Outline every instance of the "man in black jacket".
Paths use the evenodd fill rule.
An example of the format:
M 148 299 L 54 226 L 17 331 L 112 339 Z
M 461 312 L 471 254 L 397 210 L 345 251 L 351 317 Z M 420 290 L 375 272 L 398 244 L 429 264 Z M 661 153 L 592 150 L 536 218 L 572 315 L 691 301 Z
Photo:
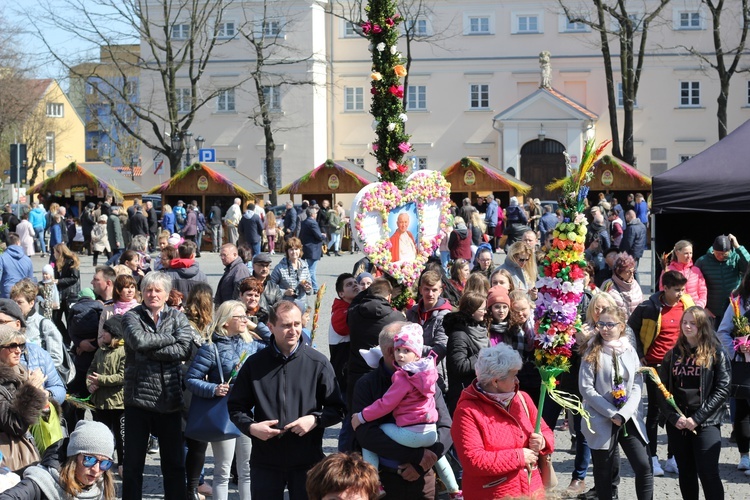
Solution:
M 438 414 L 437 430 L 439 440 L 429 448 L 411 448 L 403 446 L 390 439 L 379 427 L 384 423 L 395 423 L 392 415 L 360 425 L 355 432 L 357 443 L 363 448 L 378 454 L 380 458 L 380 479 L 388 500 L 410 500 L 414 498 L 435 498 L 435 476 L 431 469 L 436 462 L 452 445 L 450 430 L 452 422 L 440 388 L 436 388 L 435 401 Z M 399 321 L 385 327 L 380 334 L 379 343 L 383 356 L 376 370 L 367 374 L 357 382 L 354 394 L 352 413 L 356 414 L 385 395 L 391 384 L 391 380 L 394 370 L 394 336 L 409 322 Z M 424 469 L 420 466 L 420 462 L 429 466 Z
M 378 345 L 378 338 L 381 331 L 386 325 L 398 321 L 404 321 L 404 315 L 391 307 L 390 302 L 393 291 L 391 284 L 384 278 L 375 279 L 370 287 L 357 295 L 352 302 L 347 312 L 347 323 L 350 329 L 350 352 L 347 370 L 347 408 L 351 408 L 354 389 L 357 381 L 372 370 L 360 353 L 359 349 L 369 349 Z
M 268 280 L 271 269 L 271 258 L 270 253 L 262 252 L 253 256 L 252 263 L 253 268 L 252 277 L 258 280 L 263 284 L 264 290 L 259 302 L 260 308 L 265 311 L 270 311 L 277 303 L 283 299 L 283 292 L 277 284 Z
M 221 247 L 220 258 L 225 267 L 224 273 L 217 286 L 214 298 L 214 303 L 217 307 L 224 302 L 228 300 L 236 300 L 239 296 L 239 283 L 244 279 L 250 277 L 250 271 L 239 256 L 237 247 L 231 243 L 226 243 Z
M 303 252 L 302 256 L 305 260 L 308 266 L 313 288 L 313 293 L 317 293 L 319 286 L 316 274 L 317 263 L 322 257 L 322 246 L 326 237 L 322 234 L 321 229 L 316 220 L 317 209 L 312 208 L 308 208 L 306 212 L 307 218 L 303 220 L 300 226 L 299 238 L 303 245 Z
M 286 211 L 285 211 L 283 224 L 284 230 L 284 239 L 286 240 L 296 235 L 298 230 L 298 217 L 297 212 L 292 202 L 288 201 L 286 204 Z
M 157 217 L 156 210 L 153 206 L 153 203 L 150 201 L 146 201 L 146 211 L 148 223 L 149 249 L 153 252 L 156 247 L 156 237 L 159 229 L 159 225 Z
M 139 204 L 135 210 L 134 214 L 129 220 L 129 230 L 132 237 L 140 235 L 148 236 L 149 233 L 148 222 L 143 212 L 143 207 Z
M 341 421 L 344 415 L 344 405 L 333 369 L 326 357 L 300 340 L 302 331 L 301 312 L 294 302 L 282 300 L 270 313 L 269 324 L 273 337 L 271 345 L 252 356 L 243 366 L 229 396 L 228 409 L 231 420 L 241 431 L 252 438 L 251 467 L 251 494 L 253 498 L 275 500 L 284 499 L 284 487 L 288 488 L 290 500 L 307 499 L 305 487 L 307 471 L 316 463 L 324 458 L 322 447 L 324 429 Z

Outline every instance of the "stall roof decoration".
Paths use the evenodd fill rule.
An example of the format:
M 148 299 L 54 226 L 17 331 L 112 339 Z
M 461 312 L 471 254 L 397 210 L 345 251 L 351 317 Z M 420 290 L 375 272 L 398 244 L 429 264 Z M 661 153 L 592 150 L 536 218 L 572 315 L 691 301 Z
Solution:
M 207 163 L 195 163 L 182 170 L 165 182 L 156 186 L 147 192 L 150 194 L 161 194 L 166 192 L 172 188 L 192 171 L 202 170 L 207 175 L 216 183 L 228 185 L 234 188 L 238 194 L 246 198 L 253 199 L 258 195 L 270 193 L 269 189 L 257 183 L 239 172 L 234 168 L 230 167 L 223 163 L 215 162 Z
M 520 180 L 494 167 L 480 158 L 470 157 L 465 157 L 444 170 L 443 175 L 447 177 L 455 172 L 458 168 L 465 168 L 471 165 L 479 171 L 485 174 L 492 179 L 508 186 L 522 194 L 526 194 L 531 190 L 531 186 Z
M 121 201 L 128 195 L 134 195 L 143 193 L 143 188 L 136 183 L 125 177 L 120 173 L 105 163 L 101 162 L 92 162 L 82 163 L 72 162 L 54 176 L 49 178 L 42 182 L 37 184 L 28 190 L 28 194 L 43 193 L 47 191 L 53 191 L 52 187 L 58 182 L 61 177 L 67 173 L 77 173 L 88 179 L 99 186 L 104 192 L 109 189 L 116 200 Z
M 280 194 L 296 194 L 307 181 L 314 178 L 325 169 L 334 169 L 340 174 L 344 174 L 354 179 L 357 184 L 360 188 L 373 182 L 378 182 L 377 177 L 364 169 L 349 161 L 343 160 L 329 160 L 325 162 L 303 176 L 282 188 L 277 192 Z
M 604 168 L 608 166 L 612 166 L 616 167 L 629 176 L 648 186 L 652 186 L 652 179 L 650 177 L 629 164 L 621 160 L 609 155 L 605 155 L 594 163 L 595 168 Z

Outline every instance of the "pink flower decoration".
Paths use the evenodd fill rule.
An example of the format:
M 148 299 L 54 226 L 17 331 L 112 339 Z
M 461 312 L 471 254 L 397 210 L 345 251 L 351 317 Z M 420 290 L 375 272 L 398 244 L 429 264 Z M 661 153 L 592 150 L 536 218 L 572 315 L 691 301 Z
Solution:
M 374 151 L 378 151 L 379 149 L 379 144 L 377 143 L 373 143 L 372 146 L 372 150 Z
M 411 150 L 411 144 L 407 142 L 403 142 L 399 144 L 398 148 L 401 152 L 405 154 Z
M 403 98 L 404 94 L 404 90 L 402 85 L 397 86 L 393 85 L 389 88 L 389 92 L 394 96 L 398 98 Z
M 389 160 L 388 166 L 391 171 L 397 170 L 399 166 L 395 161 L 391 160 Z
M 376 24 L 372 26 L 372 31 L 374 34 L 378 34 L 382 32 L 382 28 L 378 25 Z
M 365 22 L 361 24 L 361 27 L 363 31 L 363 33 L 367 35 L 372 29 L 372 24 L 369 22 Z
M 377 88 L 373 86 L 372 88 L 371 86 L 371 93 L 372 95 L 376 95 L 378 92 Z
M 394 22 L 392 18 L 387 18 L 386 20 L 386 24 L 390 27 L 392 27 L 394 24 Z

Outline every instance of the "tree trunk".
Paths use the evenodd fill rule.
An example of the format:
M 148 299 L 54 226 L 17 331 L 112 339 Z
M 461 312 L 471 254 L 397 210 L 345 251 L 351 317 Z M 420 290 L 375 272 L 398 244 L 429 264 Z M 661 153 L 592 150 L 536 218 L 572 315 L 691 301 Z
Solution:
M 183 149 L 177 150 L 169 149 L 169 153 L 168 158 L 170 166 L 170 177 L 174 176 L 182 170 L 182 159 Z
M 633 165 L 635 161 L 633 136 L 634 130 L 634 123 L 633 108 L 635 97 L 634 51 L 633 41 L 634 31 L 632 25 L 628 23 L 626 27 L 620 29 L 625 29 L 626 37 L 620 36 L 621 48 L 621 52 L 620 56 L 621 62 L 623 92 L 623 125 L 622 154 L 621 159 L 630 164 Z
M 612 141 L 611 145 L 612 151 L 612 155 L 618 158 L 622 157 L 619 138 L 619 128 L 617 116 L 617 101 L 613 71 L 612 66 L 612 58 L 607 34 L 605 30 L 599 30 L 605 72 L 608 102 L 609 121 Z M 600 26 L 605 27 L 609 17 L 606 16 L 600 0 L 595 0 Z
M 273 206 L 277 205 L 277 183 L 276 172 L 274 166 L 275 161 L 274 157 L 275 153 L 275 145 L 270 117 L 269 117 L 267 112 L 263 112 L 263 125 L 265 140 L 265 167 L 267 183 L 271 192 L 269 197 L 270 203 Z
M 723 139 L 727 134 L 727 111 L 730 81 L 731 75 L 725 74 L 721 75 L 720 92 L 717 99 L 718 107 L 717 111 L 718 129 L 718 136 L 719 140 Z

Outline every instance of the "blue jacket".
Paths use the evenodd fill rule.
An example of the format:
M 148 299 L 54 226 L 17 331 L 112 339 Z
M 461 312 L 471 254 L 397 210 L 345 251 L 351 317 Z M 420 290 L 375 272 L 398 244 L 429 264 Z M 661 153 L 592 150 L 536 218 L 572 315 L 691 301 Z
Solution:
M 46 211 L 40 206 L 38 206 L 29 212 L 28 220 L 32 225 L 34 229 L 40 228 L 45 230 L 46 226 Z
M 49 244 L 50 252 L 58 244 L 62 242 L 62 232 L 61 228 L 59 224 L 53 224 L 50 229 L 50 235 Z
M 20 245 L 10 245 L 0 256 L 0 285 L 2 288 L 0 291 L 0 297 L 5 298 L 10 298 L 10 291 L 13 285 L 25 278 L 29 278 L 35 282 L 32 263 L 29 257 L 25 253 Z
M 49 354 L 38 344 L 27 342 L 26 352 L 22 355 L 21 360 L 24 366 L 30 371 L 32 371 L 39 368 L 46 377 L 44 384 L 44 389 L 50 392 L 53 398 L 57 403 L 61 404 L 65 401 L 66 395 L 66 387 L 64 383 L 60 378 L 53 361 Z
M 626 252 L 636 259 L 640 259 L 643 255 L 646 245 L 646 227 L 637 217 L 626 224 L 622 240 L 619 248 L 621 252 Z
M 540 232 L 544 235 L 554 230 L 558 222 L 557 214 L 549 212 L 542 215 L 540 219 L 538 228 Z
M 298 217 L 295 207 L 286 210 L 283 223 L 284 227 L 284 233 L 292 236 L 296 234 L 297 231 Z
M 308 216 L 301 224 L 299 237 L 303 245 L 303 258 L 309 260 L 320 260 L 322 257 L 322 244 L 325 240 L 325 239 L 317 222 L 314 218 Z
M 486 209 L 485 218 L 485 222 L 488 226 L 495 227 L 497 224 L 498 205 L 496 201 L 492 200 L 488 205 Z
M 175 214 L 170 212 L 171 213 L 164 213 L 161 224 L 163 229 L 169 231 L 171 234 L 175 232 Z
M 223 377 L 225 382 L 229 380 L 232 371 L 237 365 L 243 352 L 247 352 L 246 359 L 268 345 L 264 342 L 257 341 L 245 342 L 239 335 L 231 337 L 212 334 L 212 343 L 206 343 L 200 347 L 186 375 L 186 386 L 195 395 L 205 398 L 213 397 L 215 389 L 221 382 L 214 344 L 218 350 Z
M 647 202 L 645 200 L 635 204 L 635 211 L 636 215 L 641 221 L 644 225 L 648 225 L 648 211 L 649 211 Z

